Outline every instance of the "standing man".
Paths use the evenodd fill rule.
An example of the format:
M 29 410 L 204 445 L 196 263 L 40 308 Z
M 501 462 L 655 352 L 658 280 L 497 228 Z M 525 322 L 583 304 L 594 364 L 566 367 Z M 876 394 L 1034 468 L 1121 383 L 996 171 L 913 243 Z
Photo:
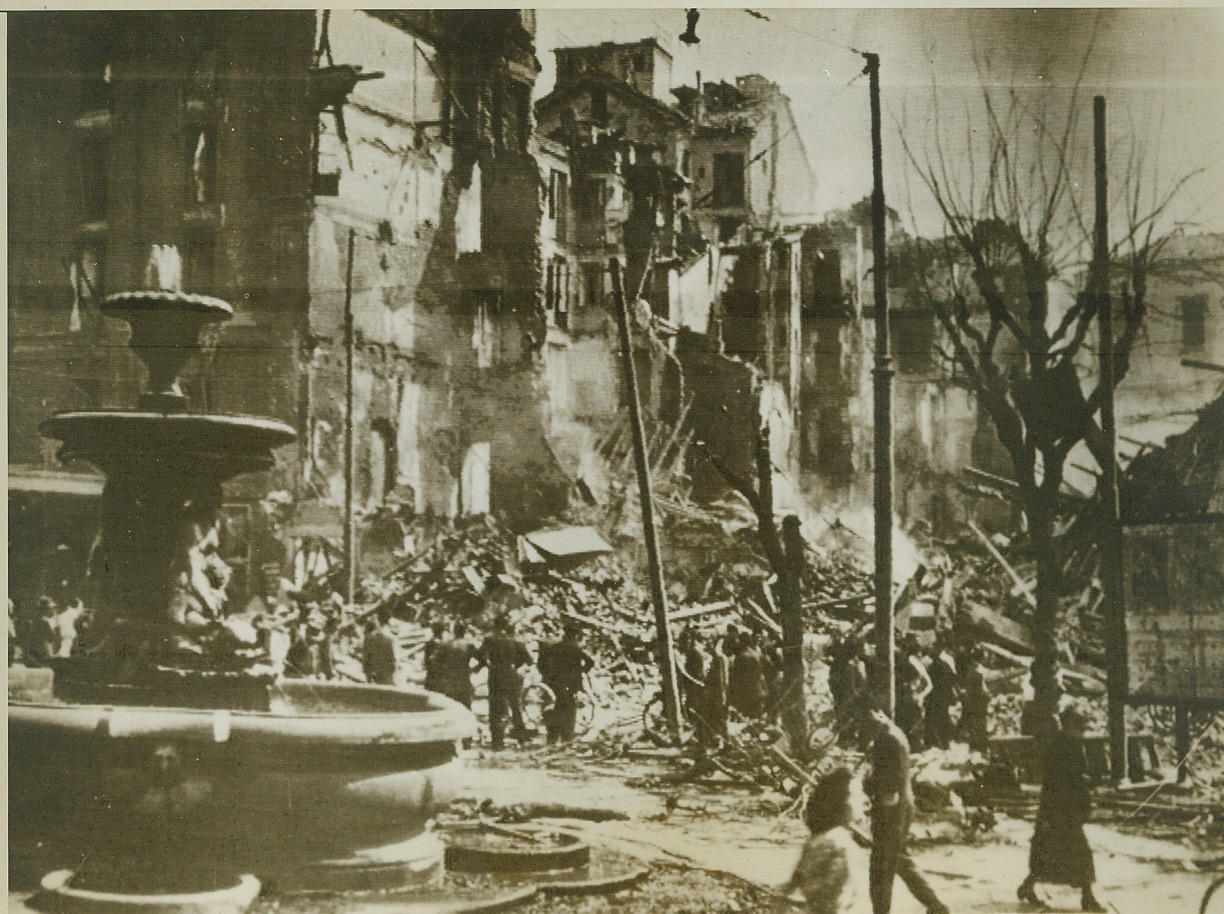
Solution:
M 463 623 L 457 622 L 454 626 L 454 637 L 446 643 L 444 656 L 438 660 L 443 666 L 441 689 L 443 694 L 470 709 L 474 692 L 471 679 L 473 660 L 477 659 L 477 648 L 467 637 L 467 629 Z
M 761 717 L 765 710 L 767 695 L 764 661 L 755 636 L 750 632 L 739 633 L 736 642 L 736 649 L 731 659 L 730 677 L 728 691 L 730 704 L 746 719 L 753 720 Z
M 363 670 L 368 683 L 383 685 L 394 685 L 397 668 L 396 642 L 389 629 L 389 614 L 380 609 L 366 633 L 363 642 Z
M 527 731 L 523 721 L 521 702 L 522 678 L 518 669 L 532 663 L 532 657 L 522 642 L 515 638 L 509 618 L 503 615 L 498 617 L 494 624 L 494 631 L 484 641 L 478 650 L 477 657 L 481 664 L 488 667 L 489 724 L 493 750 L 499 751 L 503 748 L 507 715 L 512 720 L 514 737 L 521 743 L 527 738 Z
M 543 682 L 555 695 L 555 704 L 546 722 L 548 742 L 552 743 L 572 741 L 575 737 L 578 693 L 583 689 L 584 676 L 594 666 L 594 659 L 581 647 L 579 630 L 570 622 L 564 626 L 562 638 L 558 641 L 544 643 L 540 650 L 538 664 Z
M 61 639 L 56 622 L 59 608 L 50 596 L 43 596 L 38 599 L 35 616 L 25 624 L 22 643 L 24 662 L 28 665 L 42 666 L 47 664 L 48 660 L 57 655 Z
M 1092 853 L 1083 829 L 1092 805 L 1087 779 L 1083 745 L 1086 723 L 1084 716 L 1072 708 L 1066 708 L 1060 716 L 1061 730 L 1047 737 L 1039 805 L 1030 851 L 1029 873 L 1017 891 L 1019 900 L 1036 905 L 1042 904 L 1033 890 L 1037 882 L 1064 884 L 1081 888 L 1081 910 L 1100 913 L 1106 910 L 1094 896 L 1095 869 Z
M 728 689 L 730 674 L 730 661 L 727 651 L 730 650 L 731 635 L 728 631 L 723 637 L 712 644 L 704 682 L 702 703 L 705 710 L 705 718 L 712 736 L 716 738 L 727 736 L 728 713 Z
M 713 735 L 710 719 L 707 678 L 709 674 L 710 658 L 705 652 L 694 630 L 690 627 L 684 629 L 678 639 L 680 688 L 686 719 L 691 721 L 700 743 L 704 745 L 713 742 Z
M 954 660 L 948 650 L 942 645 L 936 645 L 937 652 L 930 665 L 929 678 L 932 685 L 925 702 L 925 734 L 928 745 L 947 749 L 954 735 L 951 709 L 956 700 L 958 677 Z
M 919 656 L 916 638 L 911 634 L 907 634 L 898 646 L 895 670 L 896 686 L 896 710 L 895 719 L 898 726 L 905 734 L 912 750 L 919 751 L 924 747 L 924 703 L 932 688 L 931 681 Z
M 426 690 L 444 693 L 443 682 L 442 658 L 446 651 L 449 635 L 447 623 L 439 620 L 434 622 L 431 627 L 431 639 L 425 643 L 423 651 L 423 662 L 425 675 L 423 685 Z
M 984 667 L 981 662 L 978 650 L 974 647 L 967 653 L 963 662 L 965 678 L 962 689 L 962 714 L 960 724 L 962 734 L 971 750 L 985 754 L 989 749 L 989 713 L 991 697 Z
M 871 803 L 871 848 L 869 870 L 870 894 L 873 914 L 890 914 L 894 879 L 900 869 L 905 870 L 903 878 L 910 891 L 930 914 L 948 914 L 948 909 L 938 898 L 906 855 L 905 845 L 913 812 L 913 796 L 910 780 L 908 743 L 904 734 L 882 711 L 875 709 L 870 713 L 870 723 L 875 732 L 869 754 L 871 770 L 864 784 Z

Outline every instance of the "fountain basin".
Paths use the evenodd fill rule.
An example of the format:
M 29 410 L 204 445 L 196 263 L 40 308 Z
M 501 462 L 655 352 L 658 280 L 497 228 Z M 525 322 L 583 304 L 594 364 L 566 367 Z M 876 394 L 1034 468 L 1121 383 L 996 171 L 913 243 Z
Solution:
M 269 711 L 223 710 L 68 703 L 48 699 L 9 704 L 10 880 L 32 885 L 49 870 L 80 870 L 83 861 L 92 861 L 103 881 L 95 885 L 86 874 L 78 888 L 154 894 L 169 891 L 207 891 L 239 874 L 251 874 L 276 887 L 292 890 L 320 862 L 330 867 L 365 850 L 406 842 L 424 835 L 429 819 L 452 799 L 459 782 L 459 743 L 476 729 L 470 712 L 448 699 L 422 690 L 291 680 L 270 686 Z
M 140 465 L 142 460 L 181 461 L 200 471 L 207 471 L 212 464 L 222 464 L 225 478 L 244 472 L 266 469 L 272 465 L 271 450 L 296 440 L 296 432 L 289 426 L 277 420 L 241 415 L 172 413 L 143 410 L 90 410 L 59 413 L 41 423 L 40 430 L 45 436 L 62 441 L 61 460 L 87 459 L 108 473 Z

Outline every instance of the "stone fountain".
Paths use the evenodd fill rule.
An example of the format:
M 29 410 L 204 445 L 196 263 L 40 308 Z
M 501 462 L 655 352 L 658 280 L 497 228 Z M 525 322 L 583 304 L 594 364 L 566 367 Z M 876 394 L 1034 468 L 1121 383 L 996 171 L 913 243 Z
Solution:
M 273 450 L 297 438 L 289 425 L 260 417 L 192 413 L 177 380 L 206 325 L 232 317 L 232 307 L 217 299 L 168 291 L 111 295 L 101 310 L 131 325 L 131 345 L 148 370 L 148 386 L 136 409 L 62 412 L 43 423 L 42 433 L 62 442 L 61 459 L 89 461 L 106 475 L 99 531 L 90 566 L 94 617 L 77 656 L 62 660 L 51 674 L 9 678 L 9 836 L 11 887 L 44 876 L 29 906 L 52 912 L 113 910 L 239 911 L 253 900 L 262 882 L 284 891 L 398 887 L 427 879 L 441 864 L 443 847 L 428 830 L 429 819 L 454 795 L 460 741 L 474 732 L 474 720 L 461 706 L 431 692 L 389 687 L 279 679 L 236 651 L 215 607 L 200 600 L 193 579 L 216 524 L 225 480 L 273 466 Z

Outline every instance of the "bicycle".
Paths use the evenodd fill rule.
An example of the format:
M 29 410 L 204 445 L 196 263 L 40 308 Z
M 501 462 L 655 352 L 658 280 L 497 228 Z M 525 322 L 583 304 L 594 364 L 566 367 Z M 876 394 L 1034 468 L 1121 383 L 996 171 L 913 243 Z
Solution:
M 536 729 L 544 727 L 556 704 L 556 693 L 540 679 L 537 672 L 534 677 L 535 681 L 525 685 L 522 694 L 522 706 L 524 721 L 529 728 Z M 575 695 L 577 707 L 575 727 L 575 737 L 580 738 L 589 732 L 594 721 L 596 707 L 591 694 L 589 680 L 584 673 L 582 688 Z
M 1207 914 L 1209 904 L 1214 893 L 1222 886 L 1224 886 L 1224 875 L 1215 877 L 1205 892 L 1200 905 L 1199 914 Z

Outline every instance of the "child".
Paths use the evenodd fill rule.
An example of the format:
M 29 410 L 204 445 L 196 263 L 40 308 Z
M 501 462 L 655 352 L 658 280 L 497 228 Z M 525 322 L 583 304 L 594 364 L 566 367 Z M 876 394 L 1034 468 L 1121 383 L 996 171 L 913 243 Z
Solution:
M 805 810 L 805 820 L 811 833 L 805 844 L 791 880 L 780 890 L 787 894 L 798 888 L 805 897 L 808 911 L 818 914 L 845 914 L 850 911 L 855 899 L 854 882 L 851 878 L 850 853 L 853 840 L 848 828 L 851 815 L 850 798 L 852 775 L 847 768 L 838 768 L 821 779 L 814 787 Z

